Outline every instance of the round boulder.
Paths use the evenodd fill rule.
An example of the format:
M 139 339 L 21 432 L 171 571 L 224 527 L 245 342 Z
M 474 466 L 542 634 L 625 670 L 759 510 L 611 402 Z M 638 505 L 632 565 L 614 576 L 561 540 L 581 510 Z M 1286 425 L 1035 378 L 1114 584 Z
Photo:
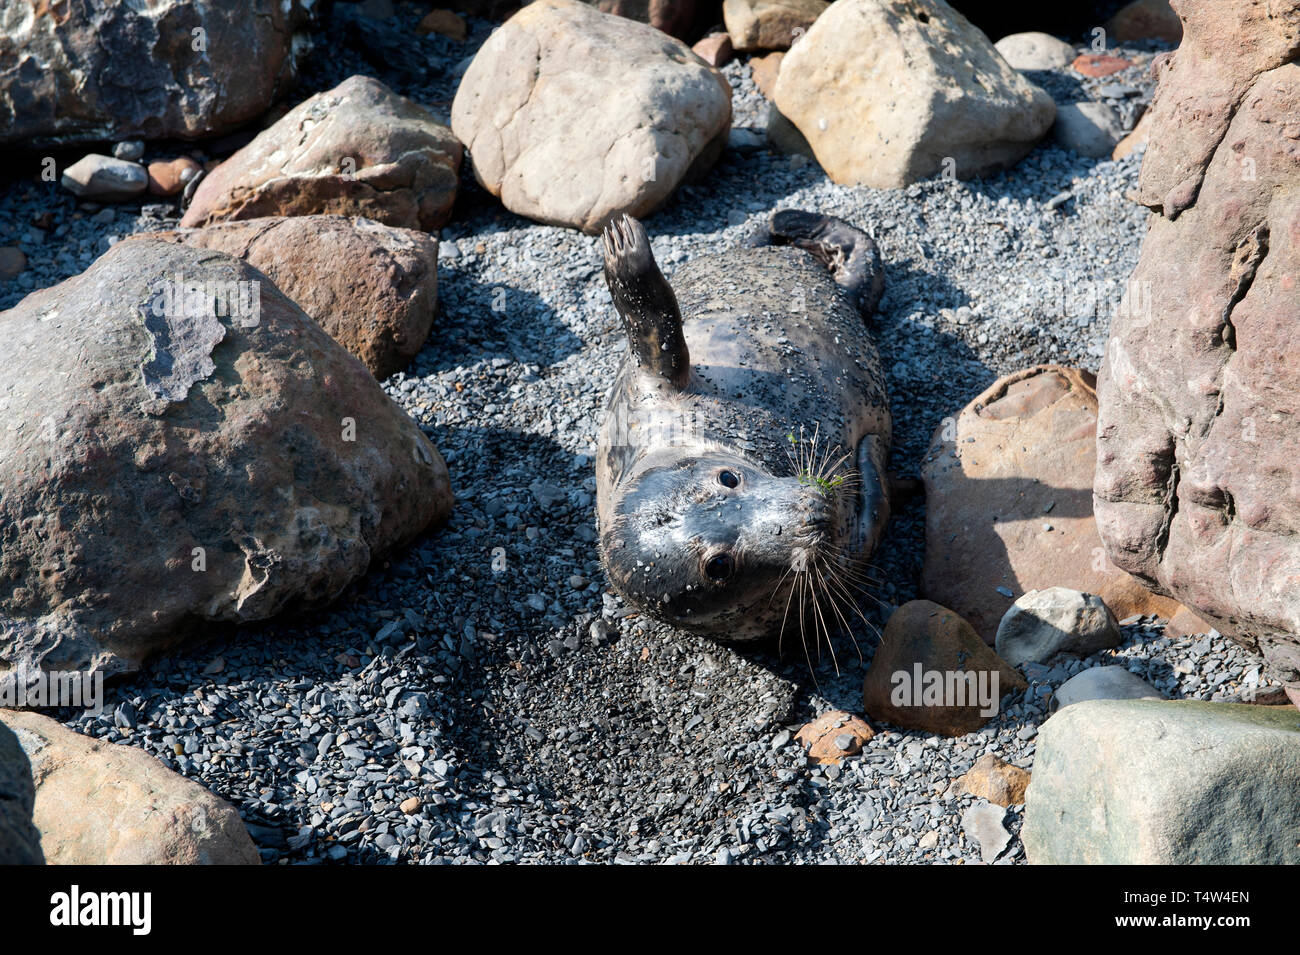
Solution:
M 0 317 L 0 364 L 6 369 L 0 412 L 13 426 L 0 430 L 0 669 L 128 671 L 206 621 L 260 621 L 292 606 L 324 604 L 336 596 L 377 558 L 448 515 L 452 499 L 445 463 L 418 427 L 386 397 L 370 373 L 260 273 L 242 261 L 221 253 L 156 242 L 120 242 L 83 274 L 31 295 Z
M 452 106 L 452 129 L 469 150 L 477 180 L 513 212 L 546 223 L 577 228 L 594 235 L 615 215 L 648 216 L 685 180 L 707 172 L 726 143 L 731 117 L 731 90 L 727 80 L 684 45 L 647 25 L 604 13 L 574 0 L 535 0 L 498 29 L 483 45 L 466 72 Z
M 181 226 L 196 227 L 219 221 L 326 213 L 361 216 L 401 228 L 436 230 L 448 220 L 456 197 L 462 151 L 451 132 L 421 106 L 396 94 L 374 78 L 357 75 L 300 103 L 200 181 Z

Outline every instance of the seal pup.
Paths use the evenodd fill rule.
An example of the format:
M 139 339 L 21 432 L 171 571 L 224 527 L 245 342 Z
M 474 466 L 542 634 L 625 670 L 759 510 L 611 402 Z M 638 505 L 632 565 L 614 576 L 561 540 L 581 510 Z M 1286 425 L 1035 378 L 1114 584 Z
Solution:
M 868 234 L 836 218 L 788 210 L 776 213 L 762 238 L 748 247 L 694 259 L 676 271 L 671 286 L 658 269 L 643 225 L 626 215 L 604 230 L 604 273 L 615 307 L 623 321 L 629 345 L 609 398 L 597 450 L 597 509 L 602 560 L 610 583 L 630 604 L 665 623 L 729 642 L 760 641 L 798 625 L 807 652 L 809 631 L 818 645 L 858 610 L 854 593 L 865 588 L 865 568 L 889 518 L 885 468 L 891 437 L 891 419 L 877 351 L 864 322 L 883 292 L 883 266 Z

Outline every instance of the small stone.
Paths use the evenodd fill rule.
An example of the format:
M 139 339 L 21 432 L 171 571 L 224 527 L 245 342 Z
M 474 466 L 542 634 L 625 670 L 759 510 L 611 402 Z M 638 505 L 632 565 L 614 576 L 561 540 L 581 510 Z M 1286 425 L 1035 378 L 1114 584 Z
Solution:
M 734 55 L 734 49 L 730 35 L 724 32 L 716 32 L 708 35 L 697 42 L 692 48 L 693 52 L 711 66 L 719 68 L 730 62 Z
M 147 172 L 143 166 L 99 154 L 89 154 L 67 168 L 62 175 L 61 184 L 72 193 L 83 198 L 107 202 L 126 200 L 138 196 L 146 190 L 148 182 Z
M 1063 68 L 1075 57 L 1074 47 L 1058 38 L 1042 32 L 1024 32 L 1005 36 L 995 44 L 995 49 L 1016 70 L 1042 71 Z
M 1053 711 L 1087 700 L 1100 699 L 1162 699 L 1160 693 L 1148 683 L 1122 666 L 1104 666 L 1087 669 L 1069 679 L 1055 691 L 1049 708 Z
M 202 167 L 193 158 L 181 157 L 173 160 L 150 163 L 147 168 L 148 190 L 151 195 L 167 197 L 179 194 L 184 188 L 200 171 Z
M 838 765 L 845 756 L 854 755 L 861 752 L 863 745 L 874 737 L 875 732 L 865 721 L 845 711 L 835 710 L 824 714 L 800 728 L 795 736 L 808 750 L 808 758 L 818 764 Z
M 956 781 L 959 790 L 1002 807 L 1023 803 L 1030 780 L 1030 773 L 1006 762 L 992 754 L 985 754 L 979 758 L 969 771 Z
M 137 162 L 143 157 L 145 148 L 143 141 L 137 140 L 127 140 L 116 143 L 113 148 L 112 153 L 115 158 L 126 161 Z
M 1004 825 L 1006 810 L 1001 807 L 995 806 L 986 801 L 981 801 L 967 809 L 962 815 L 962 827 L 967 836 L 980 847 L 982 860 L 987 864 L 992 864 L 1008 846 L 1012 837 Z
M 399 808 L 402 813 L 409 815 L 416 813 L 422 805 L 422 803 L 419 797 L 411 797 L 404 800 L 399 804 Z
M 771 749 L 776 751 L 781 749 L 788 745 L 792 738 L 792 733 L 788 730 L 783 730 L 776 734 L 771 743 Z
M 1136 64 L 1126 59 L 1110 55 L 1093 55 L 1085 54 L 1078 57 L 1070 64 L 1072 69 L 1085 76 L 1092 77 L 1103 77 L 1117 73 Z

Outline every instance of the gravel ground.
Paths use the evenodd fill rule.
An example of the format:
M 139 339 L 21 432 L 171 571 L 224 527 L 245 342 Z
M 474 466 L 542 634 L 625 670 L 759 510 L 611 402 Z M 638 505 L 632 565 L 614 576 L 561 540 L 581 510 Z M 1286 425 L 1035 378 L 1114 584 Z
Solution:
M 385 382 L 386 391 L 423 426 L 448 460 L 458 500 L 450 525 L 367 575 L 328 611 L 219 633 L 112 688 L 102 717 L 64 713 L 71 726 L 99 738 L 143 748 L 238 806 L 267 862 L 980 862 L 980 847 L 961 827 L 972 797 L 952 795 L 951 783 L 985 752 L 1029 768 L 1049 691 L 1083 667 L 1119 662 L 1177 698 L 1222 698 L 1261 682 L 1256 661 L 1218 634 L 1166 640 L 1157 621 L 1129 621 L 1124 646 L 1066 666 L 1032 669 L 1030 690 L 981 731 L 953 740 L 885 729 L 843 766 L 809 767 L 791 731 L 828 708 L 861 709 L 861 681 L 876 638 L 865 628 L 810 670 L 799 653 L 743 652 L 665 629 L 629 612 L 605 589 L 595 547 L 593 453 L 601 409 L 623 344 L 601 275 L 596 239 L 511 216 L 469 182 L 439 252 L 441 314 L 432 338 L 411 368 Z M 1097 369 L 1109 312 L 1137 258 L 1147 213 L 1123 197 L 1135 184 L 1141 152 L 1120 162 L 1088 160 L 1045 143 L 1010 172 L 979 182 L 927 182 L 894 192 L 832 185 L 813 162 L 761 149 L 767 109 L 742 62 L 725 68 L 736 95 L 734 144 L 705 182 L 682 190 L 648 225 L 665 272 L 694 256 L 730 247 L 773 209 L 790 206 L 836 214 L 870 229 L 887 263 L 887 292 L 873 325 L 888 373 L 896 426 L 892 470 L 914 476 L 933 429 L 1002 373 L 1048 360 Z M 119 235 L 175 225 L 174 206 L 80 207 L 55 184 L 12 180 L 0 196 L 0 244 L 20 244 L 32 265 L 17 281 L 0 283 L 0 308 L 82 270 Z M 475 20 L 470 44 L 415 38 L 403 21 L 405 57 L 381 34 L 362 50 L 331 33 L 306 77 L 302 96 L 358 71 L 375 75 L 447 117 L 457 72 L 491 26 Z M 915 597 L 923 553 L 923 502 L 915 500 L 897 514 L 877 555 L 878 599 L 863 608 L 879 628 L 893 606 Z M 1059 101 L 1110 97 L 1134 121 L 1151 93 L 1144 66 L 1102 80 L 1035 74 Z M 998 862 L 1024 861 L 1017 837 Z M 194 149 L 152 146 L 150 160 Z M 1003 823 L 1015 834 L 1022 807 L 1014 806 Z M 1120 51 L 1146 62 L 1157 46 Z

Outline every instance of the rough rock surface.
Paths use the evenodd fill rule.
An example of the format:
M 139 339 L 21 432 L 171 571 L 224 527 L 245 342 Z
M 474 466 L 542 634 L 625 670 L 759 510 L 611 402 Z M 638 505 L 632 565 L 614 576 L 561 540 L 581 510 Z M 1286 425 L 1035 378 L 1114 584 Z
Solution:
M 1100 650 L 1117 647 L 1122 639 L 1118 623 L 1111 612 L 1097 595 L 1058 586 L 1025 593 L 1009 608 L 998 627 L 994 641 L 997 654 L 1015 667 L 1027 662 L 1044 663 L 1060 652 L 1085 657 Z
M 988 648 L 966 621 L 951 611 L 929 601 L 919 600 L 907 603 L 891 615 L 864 681 L 864 710 L 874 719 L 887 721 L 902 728 L 955 736 L 974 731 L 993 717 L 976 700 L 979 691 L 991 690 L 991 708 L 995 708 L 1003 695 L 1027 687 L 1026 681 L 1009 665 Z M 924 695 L 926 675 L 937 673 L 965 695 L 960 699 L 952 693 L 939 702 Z M 947 677 L 961 671 L 970 675 L 949 681 Z
M 75 3 L 34 3 L 23 0 L 0 5 L 0 144 L 25 146 L 90 143 L 137 137 L 192 139 L 226 132 L 259 116 L 296 78 L 295 60 L 308 46 L 305 32 L 312 3 L 296 0 L 252 0 L 238 5 L 211 0 L 152 0 L 148 3 L 121 3 L 114 0 L 79 0 Z
M 155 242 L 120 242 L 83 274 L 33 294 L 0 317 L 0 364 L 6 369 L 0 415 L 23 426 L 0 429 L 0 666 L 116 672 L 131 669 L 202 622 L 262 620 L 289 606 L 326 603 L 385 553 L 449 514 L 451 496 L 445 463 L 417 426 L 386 397 L 370 373 L 258 272 L 237 259 L 215 252 Z M 202 294 L 166 296 L 178 280 Z
M 1086 669 L 1067 680 L 1053 694 L 1051 705 L 1053 711 L 1087 700 L 1104 699 L 1162 699 L 1160 693 L 1146 681 L 1122 666 L 1113 665 Z
M 1100 411 L 1095 495 L 1098 526 L 1109 555 L 1117 564 L 1176 597 L 1224 633 L 1261 652 L 1275 674 L 1300 698 L 1300 486 L 1293 478 L 1300 442 L 1294 419 L 1300 396 L 1300 367 L 1293 359 L 1300 249 L 1300 125 L 1300 5 L 1265 5 L 1237 0 L 1174 0 L 1185 25 L 1184 42 L 1171 58 L 1159 59 L 1160 81 L 1153 104 L 1151 137 L 1141 169 L 1138 198 L 1155 212 L 1126 299 L 1114 316 L 1099 385 Z
M 922 468 L 926 489 L 926 554 L 923 576 L 924 595 L 962 615 L 991 644 L 1002 617 L 1016 596 L 1029 590 L 1062 586 L 1099 595 L 1119 620 L 1139 613 L 1172 616 L 1179 607 L 1175 601 L 1152 595 L 1141 583 L 1114 567 L 1105 557 L 1091 511 L 1097 401 L 1091 374 L 1060 366 L 1038 366 L 1003 377 L 937 430 Z
M 943 171 L 961 179 L 978 177 L 1019 161 L 1049 129 L 1056 113 L 1052 98 L 1009 66 L 981 31 L 941 0 L 840 0 L 824 13 L 787 55 L 777 82 L 775 101 L 780 110 L 806 137 L 823 168 L 834 182 L 885 188 L 900 187 Z
M 228 803 L 162 765 L 158 760 L 137 749 L 109 744 L 71 731 L 56 721 L 30 711 L 0 710 L 0 722 L 13 731 L 30 761 L 35 790 L 34 820 L 49 864 L 108 865 L 260 864 L 260 857 L 237 811 Z
M 465 74 L 452 106 L 452 128 L 471 153 L 476 179 L 512 211 L 539 221 L 597 232 L 615 215 L 647 216 L 682 182 L 700 175 L 712 165 L 726 142 L 731 116 L 731 89 L 725 78 L 679 42 L 643 24 L 603 13 L 574 0 L 536 0 L 509 20 L 483 45 Z
M 1300 864 L 1300 847 L 1295 834 L 1300 828 L 1300 713 L 1293 708 L 1189 701 L 1091 700 L 1063 708 L 1040 728 L 1022 835 L 1029 862 L 1040 864 Z
M 1031 774 L 1022 768 L 1007 763 L 993 754 L 985 754 L 978 759 L 968 772 L 957 781 L 959 790 L 999 806 L 1006 807 L 1024 802 L 1026 789 L 1030 782 Z
M 742 52 L 761 50 L 785 50 L 809 28 L 830 5 L 826 0 L 723 0 L 723 18 L 735 49 Z
M 200 229 L 150 233 L 141 238 L 179 243 L 222 252 L 241 258 L 262 273 L 380 379 L 406 366 L 425 342 L 433 322 L 437 299 L 437 239 L 425 233 L 385 226 L 367 219 L 332 216 L 277 217 L 217 224 Z
M 995 49 L 1014 69 L 1035 71 L 1048 70 L 1064 67 L 1077 56 L 1073 46 L 1049 34 L 1040 32 L 1023 32 L 1006 36 L 995 43 Z
M 44 861 L 39 832 L 33 823 L 34 791 L 30 762 L 13 732 L 0 722 L 0 865 L 25 865 L 40 864 Z
M 377 80 L 358 75 L 299 104 L 201 180 L 181 225 L 192 228 L 218 221 L 324 213 L 362 216 L 400 228 L 436 230 L 448 220 L 457 191 L 462 148 L 449 131 L 421 106 L 394 93 Z

